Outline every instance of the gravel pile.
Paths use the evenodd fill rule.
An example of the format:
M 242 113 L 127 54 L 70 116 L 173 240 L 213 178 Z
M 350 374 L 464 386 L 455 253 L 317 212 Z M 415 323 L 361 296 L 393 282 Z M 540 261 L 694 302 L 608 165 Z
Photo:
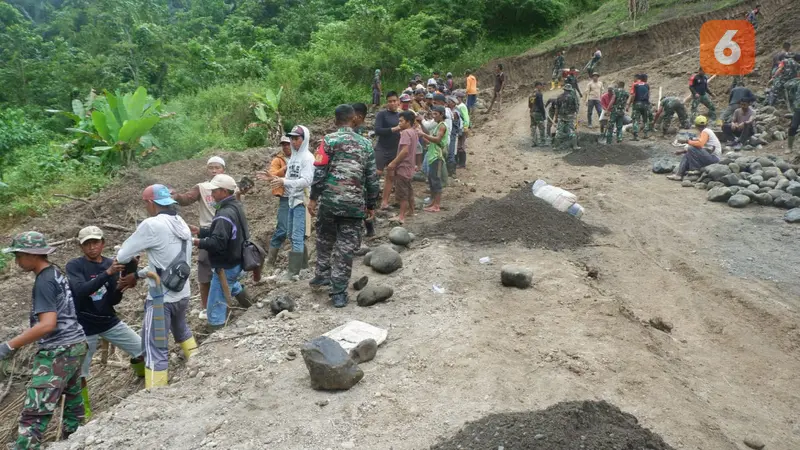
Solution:
M 488 243 L 503 244 L 517 241 L 529 248 L 542 248 L 556 251 L 580 247 L 591 243 L 594 229 L 567 213 L 558 211 L 542 200 L 533 195 L 528 185 L 499 199 L 482 198 L 461 210 L 460 212 L 427 230 L 430 235 L 455 235 L 458 239 L 473 243 Z
M 566 163 L 575 166 L 590 166 L 603 167 L 607 165 L 621 165 L 619 166 L 631 165 L 650 158 L 650 154 L 645 150 L 640 147 L 625 143 L 606 145 L 598 143 L 598 139 L 602 139 L 599 134 L 579 133 L 579 145 L 581 149 L 572 151 L 562 158 Z
M 604 401 L 575 401 L 559 403 L 543 410 L 529 412 L 494 414 L 467 424 L 453 437 L 430 448 L 434 450 L 502 449 L 507 450 L 531 449 L 564 450 L 586 449 L 609 450 L 672 450 L 661 437 L 647 429 L 641 427 L 635 417 Z

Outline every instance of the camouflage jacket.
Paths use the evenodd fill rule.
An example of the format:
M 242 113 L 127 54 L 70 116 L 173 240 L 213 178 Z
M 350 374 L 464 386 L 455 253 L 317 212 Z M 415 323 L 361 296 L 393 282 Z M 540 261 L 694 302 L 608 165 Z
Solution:
M 554 69 L 561 69 L 564 67 L 565 61 L 564 57 L 562 55 L 558 55 L 555 59 L 554 64 Z
M 325 136 L 316 156 L 314 180 L 311 189 L 310 198 L 315 201 L 320 199 L 320 208 L 340 217 L 364 218 L 366 210 L 374 209 L 379 193 L 379 185 L 376 171 L 375 158 L 371 142 L 365 138 L 353 132 L 351 128 L 345 127 Z
M 576 95 L 571 92 L 565 92 L 557 99 L 557 106 L 559 117 L 563 117 L 569 115 L 573 115 L 577 113 L 579 108 L 578 101 Z
M 788 58 L 783 61 L 783 68 L 782 72 L 780 76 L 780 80 L 785 83 L 788 82 L 797 77 L 798 73 L 800 70 L 800 64 L 792 58 Z
M 800 111 L 800 78 L 796 78 L 786 83 L 786 88 L 790 94 L 790 96 L 793 91 L 794 95 L 793 102 L 794 111 Z
M 628 100 L 630 95 L 625 89 L 615 88 L 614 91 L 614 103 L 611 105 L 610 110 L 613 113 L 620 113 L 625 111 Z
M 667 110 L 676 110 L 682 106 L 681 100 L 676 97 L 666 97 L 661 100 L 660 106 Z

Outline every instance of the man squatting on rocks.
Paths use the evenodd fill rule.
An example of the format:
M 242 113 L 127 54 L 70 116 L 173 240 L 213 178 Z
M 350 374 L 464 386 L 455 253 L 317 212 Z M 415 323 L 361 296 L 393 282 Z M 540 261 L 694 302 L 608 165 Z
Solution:
M 354 254 L 361 246 L 362 220 L 373 215 L 380 191 L 375 164 L 375 156 L 370 141 L 352 131 L 354 111 L 351 105 L 339 105 L 335 111 L 337 131 L 325 136 L 315 164 L 316 168 L 308 208 L 317 218 L 317 251 L 316 276 L 308 283 L 313 287 L 328 286 L 334 307 L 345 307 L 348 301 L 347 290 L 351 273 Z M 388 184 L 384 189 L 392 189 Z
M 97 349 L 99 337 L 129 354 L 132 368 L 137 376 L 143 377 L 145 369 L 141 337 L 117 316 L 114 306 L 121 303 L 123 292 L 137 285 L 136 274 L 138 262 L 137 258 L 133 259 L 128 267 L 102 255 L 105 244 L 103 232 L 98 226 L 88 226 L 79 231 L 78 239 L 83 256 L 73 259 L 67 263 L 66 270 L 76 309 L 78 320 L 86 335 L 88 346 L 88 352 L 82 364 L 81 373 L 82 392 L 86 421 L 91 420 L 91 409 L 87 381 L 89 377 L 91 360 Z
M 684 148 L 675 152 L 678 155 L 683 155 L 676 174 L 666 177 L 670 180 L 681 181 L 686 174 L 690 171 L 697 171 L 711 164 L 719 162 L 721 155 L 721 143 L 713 131 L 707 127 L 708 119 L 702 115 L 696 117 L 694 122 L 696 128 L 700 134 L 697 140 L 689 140 Z
M 292 248 L 289 257 L 289 261 L 286 279 L 291 279 L 299 274 L 300 270 L 308 266 L 308 252 L 305 244 L 307 212 L 306 205 L 307 190 L 310 186 L 314 175 L 314 157 L 308 149 L 311 137 L 308 128 L 298 124 L 287 135 L 291 142 L 291 156 L 288 161 L 283 175 L 275 175 L 265 172 L 258 172 L 257 179 L 269 181 L 273 189 L 283 189 L 278 210 L 278 224 L 271 240 L 267 261 L 269 265 L 274 265 L 279 249 L 289 234 Z
M 16 450 L 40 448 L 48 425 L 64 396 L 64 407 L 61 439 L 65 439 L 77 430 L 84 419 L 84 407 L 81 392 L 80 369 L 87 351 L 86 337 L 78 321 L 71 291 L 66 277 L 59 268 L 49 262 L 47 256 L 56 250 L 49 246 L 41 233 L 30 231 L 15 235 L 10 246 L 2 251 L 14 254 L 16 263 L 24 272 L 32 272 L 36 276 L 32 292 L 30 327 L 19 335 L 0 345 L 0 360 L 8 359 L 17 349 L 37 341 L 38 349 L 33 360 L 32 377 L 26 389 L 25 399 L 19 421 L 17 441 L 10 447 Z
M 148 273 L 155 273 L 162 279 L 169 270 L 183 264 L 186 271 L 190 269 L 192 248 L 190 228 L 177 213 L 176 203 L 167 187 L 159 183 L 148 187 L 142 192 L 142 201 L 149 217 L 141 222 L 134 233 L 124 241 L 117 253 L 116 261 L 122 264 L 128 264 L 142 252 L 146 252 L 148 267 L 135 273 L 138 279 L 146 277 Z M 187 359 L 196 352 L 197 345 L 186 319 L 191 291 L 189 282 L 183 283 L 179 290 L 172 291 L 152 277 L 148 277 L 149 289 L 145 303 L 142 330 L 142 339 L 145 362 L 145 388 L 150 388 L 166 386 L 168 382 L 168 368 L 169 358 L 167 329 L 172 332 L 175 342 L 179 343 Z

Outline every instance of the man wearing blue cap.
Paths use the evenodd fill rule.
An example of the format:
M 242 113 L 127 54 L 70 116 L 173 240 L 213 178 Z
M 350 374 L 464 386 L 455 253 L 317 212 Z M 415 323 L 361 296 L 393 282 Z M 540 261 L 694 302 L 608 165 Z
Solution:
M 176 203 L 167 187 L 159 183 L 146 188 L 141 196 L 149 217 L 140 223 L 135 232 L 120 246 L 116 259 L 121 264 L 126 264 L 142 252 L 146 252 L 148 266 L 136 274 L 137 278 L 143 278 L 149 272 L 158 274 L 162 281 L 170 270 L 182 262 L 187 271 L 191 267 L 192 235 L 190 228 L 177 213 Z M 190 295 L 190 283 L 185 280 L 180 288 L 173 286 L 176 290 L 167 289 L 162 282 L 158 286 L 152 277 L 149 281 L 149 290 L 145 305 L 142 333 L 145 361 L 145 388 L 166 386 L 168 382 L 168 364 L 167 329 L 171 330 L 176 343 L 179 343 L 187 359 L 196 352 L 197 345 L 186 320 L 186 316 Z

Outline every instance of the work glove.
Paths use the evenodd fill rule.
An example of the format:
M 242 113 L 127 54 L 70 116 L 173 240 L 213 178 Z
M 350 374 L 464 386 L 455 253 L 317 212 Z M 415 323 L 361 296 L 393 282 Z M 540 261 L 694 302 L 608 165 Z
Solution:
M 14 351 L 7 342 L 3 342 L 5 343 L 0 344 L 0 360 L 4 360 L 7 359 L 13 355 Z

